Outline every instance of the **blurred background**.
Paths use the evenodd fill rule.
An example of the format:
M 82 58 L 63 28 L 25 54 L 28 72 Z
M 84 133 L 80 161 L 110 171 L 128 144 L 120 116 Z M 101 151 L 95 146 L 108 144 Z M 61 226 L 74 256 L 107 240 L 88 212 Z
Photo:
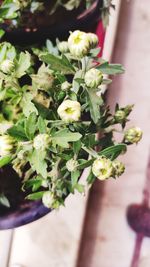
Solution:
M 135 107 L 130 117 L 133 123 L 128 126 L 136 125 L 142 128 L 144 133 L 142 141 L 139 144 L 131 147 L 126 155 L 123 159 L 126 165 L 126 173 L 119 179 L 106 182 L 101 182 L 97 181 L 91 189 L 85 196 L 75 195 L 69 196 L 66 202 L 66 207 L 53 212 L 36 222 L 19 228 L 15 230 L 0 231 L 0 267 L 91 267 L 150 267 L 150 240 L 144 237 L 137 250 L 137 236 L 128 225 L 126 215 L 128 206 L 134 203 L 141 203 L 143 198 L 143 191 L 146 181 L 146 174 L 150 145 L 149 133 L 150 131 L 150 124 L 149 122 L 150 114 L 150 32 L 149 28 L 150 22 L 150 1 L 146 0 L 134 0 L 130 1 L 122 0 L 116 0 L 116 10 L 112 12 L 109 26 L 107 30 L 104 48 L 104 58 L 109 59 L 114 63 L 122 63 L 126 70 L 125 74 L 114 78 L 112 85 L 109 88 L 108 101 L 113 110 L 116 102 L 123 106 L 130 104 L 135 104 Z M 137 263 L 134 262 L 135 252 L 136 254 Z

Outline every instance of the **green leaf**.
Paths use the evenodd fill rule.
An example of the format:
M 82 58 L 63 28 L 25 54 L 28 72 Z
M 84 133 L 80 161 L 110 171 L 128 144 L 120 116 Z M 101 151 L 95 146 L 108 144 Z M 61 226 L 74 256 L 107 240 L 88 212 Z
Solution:
M 78 166 L 78 168 L 79 170 L 84 169 L 92 165 L 92 164 L 94 160 L 95 159 L 90 159 L 92 160 L 82 160 L 82 161 Z
M 24 127 L 22 125 L 18 124 L 19 125 L 16 125 L 7 130 L 8 134 L 18 140 L 20 140 L 24 141 L 28 140 L 27 136 L 26 135 Z
M 76 155 L 78 154 L 81 148 L 81 141 L 79 140 L 73 143 L 73 150 Z
M 29 113 L 36 112 L 34 113 L 38 114 L 38 112 L 33 102 L 32 103 L 33 97 L 34 96 L 30 93 L 25 93 L 23 98 L 21 102 L 21 104 L 23 111 L 24 115 L 27 117 L 31 114 Z
M 71 181 L 73 188 L 75 186 L 80 176 L 80 171 L 78 170 L 74 170 L 76 171 L 71 172 Z
M 32 140 L 34 136 L 36 130 L 37 124 L 36 125 L 37 119 L 37 117 L 35 113 L 31 113 L 25 122 L 25 128 L 26 136 L 30 139 L 28 140 Z
M 94 182 L 96 178 L 93 173 L 91 170 L 87 178 L 88 185 L 89 184 L 93 184 L 93 182 Z
M 4 32 L 1 28 L 0 31 L 0 40 L 2 38 L 5 33 L 5 30 Z
M 80 193 L 84 193 L 85 189 L 84 190 L 84 185 L 82 185 L 78 183 L 77 183 L 74 188 Z
M 123 72 L 125 71 L 122 65 L 120 64 L 109 64 L 109 62 L 105 62 L 96 67 L 98 69 L 103 73 L 105 74 L 112 75 L 125 73 Z
M 1 168 L 8 164 L 12 161 L 12 156 L 4 156 L 6 157 L 1 157 L 0 160 L 0 168 Z
M 96 90 L 87 90 L 88 97 L 90 110 L 91 117 L 96 125 L 96 123 L 97 123 L 100 118 L 100 107 L 103 103 L 103 101 L 101 97 L 96 94 Z
M 44 151 L 38 150 L 34 150 L 30 156 L 29 157 L 29 161 L 33 170 L 34 170 L 44 178 L 47 178 L 47 164 L 45 159 L 46 157 L 46 152 Z
M 79 140 L 82 136 L 80 133 L 74 132 L 76 133 L 71 132 L 67 129 L 62 129 L 64 130 L 61 130 L 52 135 L 52 140 L 54 144 L 54 145 L 58 145 L 64 148 L 69 148 L 69 142 L 74 142 Z
M 16 77 L 19 78 L 26 74 L 27 71 L 31 65 L 31 57 L 29 53 L 27 52 L 23 53 L 25 52 L 21 52 L 20 55 L 19 60 L 17 64 L 16 71 Z
M 46 125 L 45 120 L 41 117 L 38 118 L 38 122 L 37 125 L 38 123 L 38 128 L 40 133 L 46 133 L 46 127 L 47 129 Z
M 51 69 L 59 72 L 59 71 L 63 74 L 72 74 L 74 73 L 74 69 L 71 64 L 66 57 L 64 57 L 60 58 L 52 54 L 48 54 L 46 55 L 42 55 L 41 58 L 42 61 L 50 65 Z
M 10 203 L 6 196 L 4 194 L 0 194 L 0 204 L 8 208 L 10 208 Z
M 119 156 L 122 152 L 126 151 L 126 147 L 128 147 L 124 144 L 117 144 L 119 145 L 115 145 L 107 148 L 99 152 L 98 155 L 103 156 L 110 158 L 112 159 L 110 160 L 113 160 Z
M 42 199 L 42 197 L 44 193 L 44 191 L 40 191 L 42 192 L 38 192 L 30 194 L 26 197 L 26 199 L 31 200 L 37 200 Z

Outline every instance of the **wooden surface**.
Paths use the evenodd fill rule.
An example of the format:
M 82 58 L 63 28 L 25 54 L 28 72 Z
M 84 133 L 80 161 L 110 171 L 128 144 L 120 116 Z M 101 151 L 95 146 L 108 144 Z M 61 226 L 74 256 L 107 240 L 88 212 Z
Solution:
M 135 107 L 131 117 L 132 122 L 128 126 L 137 125 L 143 129 L 144 133 L 141 143 L 137 146 L 130 147 L 127 154 L 123 159 L 127 166 L 125 174 L 119 180 L 110 180 L 104 183 L 96 182 L 91 192 L 87 208 L 87 212 L 85 220 L 84 229 L 80 250 L 77 267 L 131 267 L 131 263 L 135 247 L 136 235 L 128 226 L 126 218 L 126 213 L 128 205 L 135 203 L 141 203 L 145 181 L 145 177 L 148 158 L 150 147 L 150 67 L 150 32 L 149 28 L 150 18 L 150 1 L 144 0 L 133 0 L 131 1 L 122 1 L 119 24 L 115 47 L 113 58 L 113 62 L 122 63 L 126 70 L 124 75 L 115 78 L 113 83 L 109 90 L 109 102 L 113 110 L 116 101 L 123 106 L 127 104 L 135 103 Z M 140 253 L 140 257 L 137 267 L 150 267 L 150 241 L 147 237 L 143 242 Z

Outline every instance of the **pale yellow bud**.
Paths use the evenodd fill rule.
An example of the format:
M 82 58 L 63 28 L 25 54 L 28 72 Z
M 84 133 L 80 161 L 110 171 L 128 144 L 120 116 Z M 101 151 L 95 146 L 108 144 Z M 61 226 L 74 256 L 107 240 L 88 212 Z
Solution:
M 85 76 L 84 80 L 85 78 L 85 84 L 88 86 L 86 87 L 93 88 L 97 88 L 100 84 L 101 86 L 101 84 L 103 80 L 103 76 L 100 70 L 93 68 L 91 69 L 90 70 L 86 72 Z

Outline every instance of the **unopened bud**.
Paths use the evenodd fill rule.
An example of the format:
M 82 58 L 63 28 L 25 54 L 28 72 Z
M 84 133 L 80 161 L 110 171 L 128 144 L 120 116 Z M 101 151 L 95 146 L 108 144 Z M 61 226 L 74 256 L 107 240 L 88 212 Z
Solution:
M 134 127 L 129 129 L 125 132 L 124 139 L 124 141 L 127 143 L 134 144 L 132 143 L 137 143 L 141 140 L 142 136 L 142 132 L 140 128 L 138 127 Z
M 94 68 L 90 69 L 90 70 L 86 72 L 85 77 L 85 85 L 86 83 L 87 87 L 92 88 L 97 88 L 100 84 L 101 86 L 101 84 L 103 80 L 103 75 L 101 71 L 97 69 Z

